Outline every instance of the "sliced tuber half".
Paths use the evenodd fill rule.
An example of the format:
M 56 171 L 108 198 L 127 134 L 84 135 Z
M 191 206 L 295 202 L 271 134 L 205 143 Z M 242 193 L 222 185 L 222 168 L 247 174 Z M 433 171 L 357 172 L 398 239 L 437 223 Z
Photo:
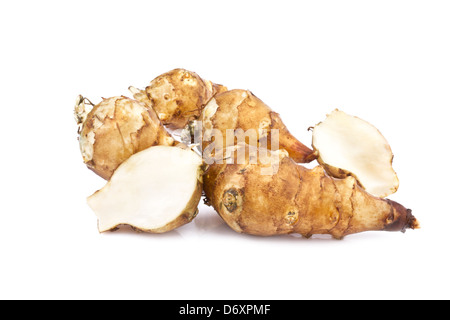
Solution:
M 100 232 L 111 231 L 122 225 L 129 225 L 138 230 L 147 232 L 160 233 L 170 231 L 191 221 L 198 212 L 197 208 L 202 194 L 201 172 L 202 158 L 192 150 L 176 146 L 154 146 L 133 155 L 119 166 L 105 186 L 88 198 L 88 203 L 98 217 L 98 228 Z
M 312 137 L 312 144 L 318 155 L 318 161 L 331 176 L 338 178 L 344 178 L 350 175 L 356 178 L 361 187 L 371 194 L 378 197 L 385 197 L 396 192 L 399 185 L 399 180 L 392 166 L 393 156 L 391 149 L 385 137 L 381 134 L 379 130 L 369 123 L 357 117 L 349 115 L 342 111 L 338 110 L 334 110 L 325 120 L 314 127 Z

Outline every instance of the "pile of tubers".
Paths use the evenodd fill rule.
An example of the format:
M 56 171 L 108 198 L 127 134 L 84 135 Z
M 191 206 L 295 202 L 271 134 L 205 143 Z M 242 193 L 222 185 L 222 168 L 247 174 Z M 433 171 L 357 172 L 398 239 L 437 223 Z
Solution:
M 112 231 L 126 224 L 138 231 L 161 233 L 170 231 L 192 221 L 198 213 L 198 205 L 203 195 L 206 204 L 212 206 L 229 227 L 237 232 L 263 236 L 297 233 L 305 237 L 315 234 L 328 234 L 339 240 L 347 235 L 372 230 L 401 231 L 418 228 L 419 224 L 409 209 L 385 197 L 398 190 L 399 181 L 392 166 L 393 154 L 387 141 L 379 131 L 368 122 L 339 110 L 332 111 L 323 121 L 312 127 L 312 143 L 310 148 L 297 140 L 288 130 L 278 114 L 248 90 L 234 89 L 203 79 L 197 73 L 182 69 L 174 69 L 155 78 L 142 90 L 129 86 L 132 98 L 122 96 L 110 97 L 96 104 L 82 96 L 78 96 L 75 107 L 75 116 L 78 126 L 78 139 L 83 160 L 87 167 L 107 181 L 104 187 L 88 197 L 88 204 L 97 215 L 99 232 Z M 310 170 L 301 165 L 316 160 L 319 165 Z

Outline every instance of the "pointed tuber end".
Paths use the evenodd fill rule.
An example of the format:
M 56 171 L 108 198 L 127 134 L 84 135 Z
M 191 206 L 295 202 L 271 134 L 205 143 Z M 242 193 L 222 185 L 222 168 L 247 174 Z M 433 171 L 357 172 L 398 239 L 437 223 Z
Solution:
M 399 231 L 404 232 L 408 229 L 417 229 L 421 227 L 417 219 L 412 215 L 412 209 L 407 209 L 398 203 L 394 201 L 386 199 L 392 206 L 392 213 L 389 223 L 385 226 L 384 230 L 389 231 Z
M 311 149 L 303 144 L 299 141 L 294 141 L 294 143 L 292 143 L 286 146 L 282 143 L 280 143 L 280 148 L 284 148 L 289 154 L 292 159 L 298 163 L 309 163 L 317 159 L 318 157 L 318 152 Z
M 407 228 L 408 229 L 419 229 L 420 227 L 419 221 L 412 215 L 412 211 L 411 209 L 407 209 L 407 220 L 405 224 L 405 226 L 402 230 L 402 232 L 405 232 Z
M 310 152 L 310 153 L 306 155 L 305 159 L 305 163 L 309 163 L 317 159 L 319 155 L 320 154 L 316 151 L 314 151 Z

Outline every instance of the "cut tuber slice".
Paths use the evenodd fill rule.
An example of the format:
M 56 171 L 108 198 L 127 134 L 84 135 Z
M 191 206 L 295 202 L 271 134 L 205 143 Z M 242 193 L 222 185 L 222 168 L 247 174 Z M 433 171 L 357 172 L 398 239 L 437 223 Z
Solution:
M 397 191 L 399 184 L 398 178 L 392 167 L 393 155 L 390 147 L 387 141 L 384 137 L 373 125 L 357 117 L 349 115 L 342 111 L 336 109 L 322 122 L 316 125 L 313 130 L 312 139 L 312 144 L 318 155 L 318 161 L 331 176 L 338 178 L 344 178 L 350 175 L 354 176 L 360 185 L 368 192 L 379 197 L 385 197 Z
M 191 221 L 196 215 L 198 211 L 197 207 L 202 194 L 201 173 L 202 158 L 190 149 L 174 146 L 154 146 L 133 155 L 119 166 L 105 186 L 88 198 L 88 203 L 98 218 L 98 228 L 100 232 L 111 231 L 122 225 L 129 225 L 138 230 L 147 232 L 160 233 L 170 231 Z

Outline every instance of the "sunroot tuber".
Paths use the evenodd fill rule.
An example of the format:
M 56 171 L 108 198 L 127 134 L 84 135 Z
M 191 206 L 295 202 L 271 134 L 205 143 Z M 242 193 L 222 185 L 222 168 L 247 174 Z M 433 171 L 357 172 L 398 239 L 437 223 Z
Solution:
M 283 151 L 269 152 L 266 157 L 260 153 L 261 149 L 246 145 L 235 147 L 234 154 L 224 163 L 213 163 L 204 174 L 204 189 L 207 201 L 233 230 L 244 233 L 266 236 L 281 234 L 298 233 L 306 237 L 316 234 L 329 234 L 339 239 L 347 235 L 370 230 L 404 231 L 408 228 L 414 229 L 420 226 L 410 210 L 393 201 L 376 197 L 371 195 L 359 187 L 354 177 L 349 176 L 344 179 L 336 179 L 327 175 L 322 167 L 318 166 L 313 169 L 309 169 L 297 164 Z M 246 150 L 245 159 L 238 159 L 239 148 Z
M 261 146 L 262 140 L 264 143 L 264 148 L 273 149 L 285 149 L 293 160 L 300 163 L 304 163 L 309 162 L 315 159 L 316 155 L 313 150 L 303 144 L 292 135 L 282 121 L 279 115 L 273 111 L 262 101 L 249 91 L 239 89 L 235 89 L 220 93 L 210 100 L 203 110 L 201 118 L 203 131 L 203 150 L 208 154 L 212 149 L 219 150 L 228 146 L 233 146 L 238 142 L 232 135 L 231 140 L 228 132 L 234 133 L 237 138 L 239 134 L 243 135 L 248 134 L 242 141 L 254 146 Z M 220 133 L 220 137 L 214 136 L 216 132 Z M 210 144 L 212 140 L 214 144 L 214 149 Z M 274 140 L 279 146 L 273 145 Z M 278 136 L 272 137 L 275 132 Z
M 75 112 L 78 128 L 80 149 L 85 163 L 89 168 L 103 178 L 108 180 L 118 166 L 132 155 L 154 145 L 174 145 L 175 141 L 162 125 L 154 111 L 148 108 L 143 104 L 127 97 L 119 96 L 105 99 L 95 106 L 86 98 L 79 96 L 76 101 Z
M 194 120 L 199 117 L 205 104 L 216 94 L 228 90 L 223 86 L 204 79 L 194 72 L 183 69 L 174 69 L 155 78 L 143 91 L 131 86 L 128 88 L 133 94 L 134 98 L 144 103 L 149 107 L 153 108 L 164 125 L 173 130 L 184 128 L 190 120 Z

